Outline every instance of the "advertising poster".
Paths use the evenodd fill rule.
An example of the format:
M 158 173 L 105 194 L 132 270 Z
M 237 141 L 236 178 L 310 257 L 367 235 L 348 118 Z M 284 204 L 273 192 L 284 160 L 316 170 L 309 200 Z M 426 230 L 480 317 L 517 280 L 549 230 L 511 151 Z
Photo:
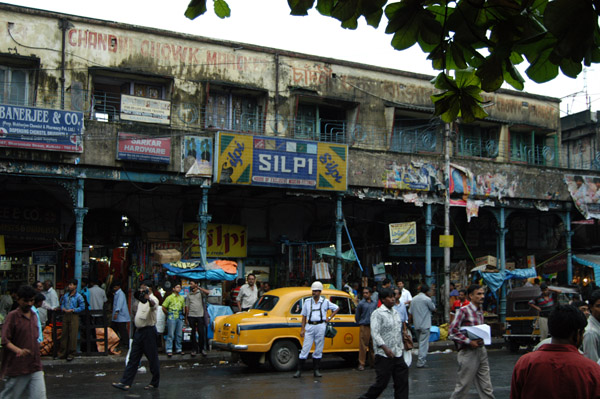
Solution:
M 151 137 L 127 133 L 119 133 L 118 136 L 117 160 L 122 160 L 142 162 L 169 164 L 171 152 L 171 138 L 157 137 Z
M 253 136 L 220 132 L 217 136 L 217 141 L 215 151 L 214 182 L 224 184 L 236 184 L 277 187 L 313 189 L 320 190 L 343 191 L 347 190 L 347 164 L 348 150 L 346 145 L 287 139 L 274 137 Z
M 213 143 L 212 138 L 195 136 L 186 136 L 183 138 L 182 161 L 182 170 L 186 175 L 186 177 L 211 177 L 213 170 Z
M 390 242 L 391 245 L 413 245 L 417 243 L 416 226 L 416 222 L 408 222 L 406 223 L 395 223 L 389 224 Z
M 572 175 L 565 175 L 564 179 L 575 206 L 586 219 L 594 218 L 595 219 L 600 219 L 600 177 L 594 176 Z
M 207 258 L 243 258 L 247 257 L 247 235 L 245 226 L 220 224 L 209 223 L 207 229 Z M 184 223 L 183 232 L 184 249 L 186 253 L 189 247 L 189 258 L 200 258 L 200 248 L 198 242 L 198 223 Z
M 8 105 L 0 104 L 0 147 L 7 147 L 40 150 L 79 153 L 83 153 L 82 135 L 84 127 L 83 122 L 84 118 L 82 112 L 68 111 Z
M 123 120 L 129 120 L 149 123 L 170 124 L 171 102 L 167 101 L 143 97 L 139 97 L 122 94 L 121 97 L 120 118 Z

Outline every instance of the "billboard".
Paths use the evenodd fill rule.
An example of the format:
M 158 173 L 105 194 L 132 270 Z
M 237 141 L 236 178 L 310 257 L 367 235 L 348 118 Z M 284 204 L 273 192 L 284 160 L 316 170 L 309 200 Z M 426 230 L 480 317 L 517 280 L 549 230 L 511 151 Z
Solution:
M 167 101 L 143 97 L 138 97 L 121 94 L 120 117 L 123 120 L 127 120 L 150 123 L 170 124 L 171 102 Z
M 171 138 L 159 137 L 151 137 L 140 135 L 120 132 L 118 135 L 117 152 L 116 160 L 123 160 L 154 163 L 170 164 L 171 151 Z
M 37 108 L 0 104 L 0 147 L 7 147 L 40 150 L 79 153 L 83 152 L 82 135 L 84 127 L 83 123 L 84 119 L 82 112 Z
M 186 177 L 212 177 L 213 166 L 212 162 L 213 158 L 213 143 L 212 138 L 208 137 L 194 136 L 184 136 L 182 143 L 182 169 L 181 171 L 186 173 Z
M 565 175 L 564 179 L 575 206 L 586 219 L 594 218 L 595 219 L 600 219 L 600 177 L 596 176 L 570 175 Z
M 216 141 L 214 169 L 214 182 L 224 184 L 233 184 L 338 191 L 347 191 L 347 171 L 348 149 L 346 145 L 340 144 L 288 139 L 275 137 L 257 136 L 219 132 Z
M 207 258 L 243 258 L 247 257 L 247 235 L 245 226 L 209 223 L 207 227 Z M 185 251 L 190 248 L 189 258 L 200 258 L 200 248 L 198 242 L 198 223 L 184 223 L 183 230 L 183 239 Z

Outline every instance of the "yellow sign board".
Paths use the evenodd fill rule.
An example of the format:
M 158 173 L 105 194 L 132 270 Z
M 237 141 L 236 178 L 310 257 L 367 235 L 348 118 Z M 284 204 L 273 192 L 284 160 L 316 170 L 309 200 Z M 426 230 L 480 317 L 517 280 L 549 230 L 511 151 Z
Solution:
M 439 247 L 440 247 L 447 248 L 445 247 L 452 248 L 454 245 L 454 236 L 452 235 L 440 235 L 439 238 Z
M 339 191 L 347 191 L 348 145 L 266 136 L 256 136 L 241 134 L 219 132 L 216 139 L 214 170 L 214 179 L 215 183 L 322 190 Z
M 405 223 L 395 223 L 389 224 L 390 242 L 391 245 L 413 245 L 417 243 L 416 222 L 409 222 Z
M 245 226 L 220 224 L 209 223 L 207 227 L 207 257 L 211 258 L 243 258 L 247 257 L 247 235 Z M 190 248 L 189 257 L 194 258 L 200 257 L 200 247 L 198 241 L 198 223 L 184 223 L 183 230 L 183 236 L 184 248 Z
M 2 235 L 0 235 L 0 255 L 5 255 L 6 253 L 5 249 L 5 245 L 4 236 Z

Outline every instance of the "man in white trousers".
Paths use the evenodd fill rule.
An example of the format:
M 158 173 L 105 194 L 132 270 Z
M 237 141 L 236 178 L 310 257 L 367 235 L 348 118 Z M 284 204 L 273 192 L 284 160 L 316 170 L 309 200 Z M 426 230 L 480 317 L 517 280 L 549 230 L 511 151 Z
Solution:
M 302 349 L 300 354 L 296 373 L 294 374 L 294 378 L 301 378 L 301 371 L 303 366 L 314 343 L 315 347 L 313 354 L 313 368 L 315 377 L 322 377 L 320 370 L 320 364 L 324 343 L 327 322 L 333 318 L 339 310 L 338 306 L 332 303 L 327 299 L 321 296 L 323 286 L 321 282 L 317 281 L 311 285 L 312 297 L 305 300 L 302 309 L 302 325 L 300 335 L 304 340 Z M 327 310 L 332 310 L 331 316 L 327 317 Z

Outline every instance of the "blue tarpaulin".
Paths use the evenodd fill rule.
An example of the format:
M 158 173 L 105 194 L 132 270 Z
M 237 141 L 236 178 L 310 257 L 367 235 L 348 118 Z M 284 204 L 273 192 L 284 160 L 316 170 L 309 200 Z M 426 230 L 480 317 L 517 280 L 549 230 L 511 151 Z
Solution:
M 592 267 L 594 271 L 594 276 L 596 282 L 600 281 L 600 255 L 573 255 L 572 257 L 573 261 L 589 267 Z
M 505 270 L 497 272 L 491 273 L 479 272 L 486 284 L 494 294 L 501 287 L 505 280 L 516 279 L 525 279 L 535 277 L 537 277 L 536 269 L 533 267 L 531 268 L 525 269 Z
M 169 262 L 162 265 L 167 270 L 167 274 L 171 276 L 175 276 L 198 280 L 233 281 L 237 278 L 237 274 L 231 274 L 227 273 L 221 269 L 206 270 L 198 262 L 198 266 L 194 268 L 188 268 L 184 269 L 172 266 Z

